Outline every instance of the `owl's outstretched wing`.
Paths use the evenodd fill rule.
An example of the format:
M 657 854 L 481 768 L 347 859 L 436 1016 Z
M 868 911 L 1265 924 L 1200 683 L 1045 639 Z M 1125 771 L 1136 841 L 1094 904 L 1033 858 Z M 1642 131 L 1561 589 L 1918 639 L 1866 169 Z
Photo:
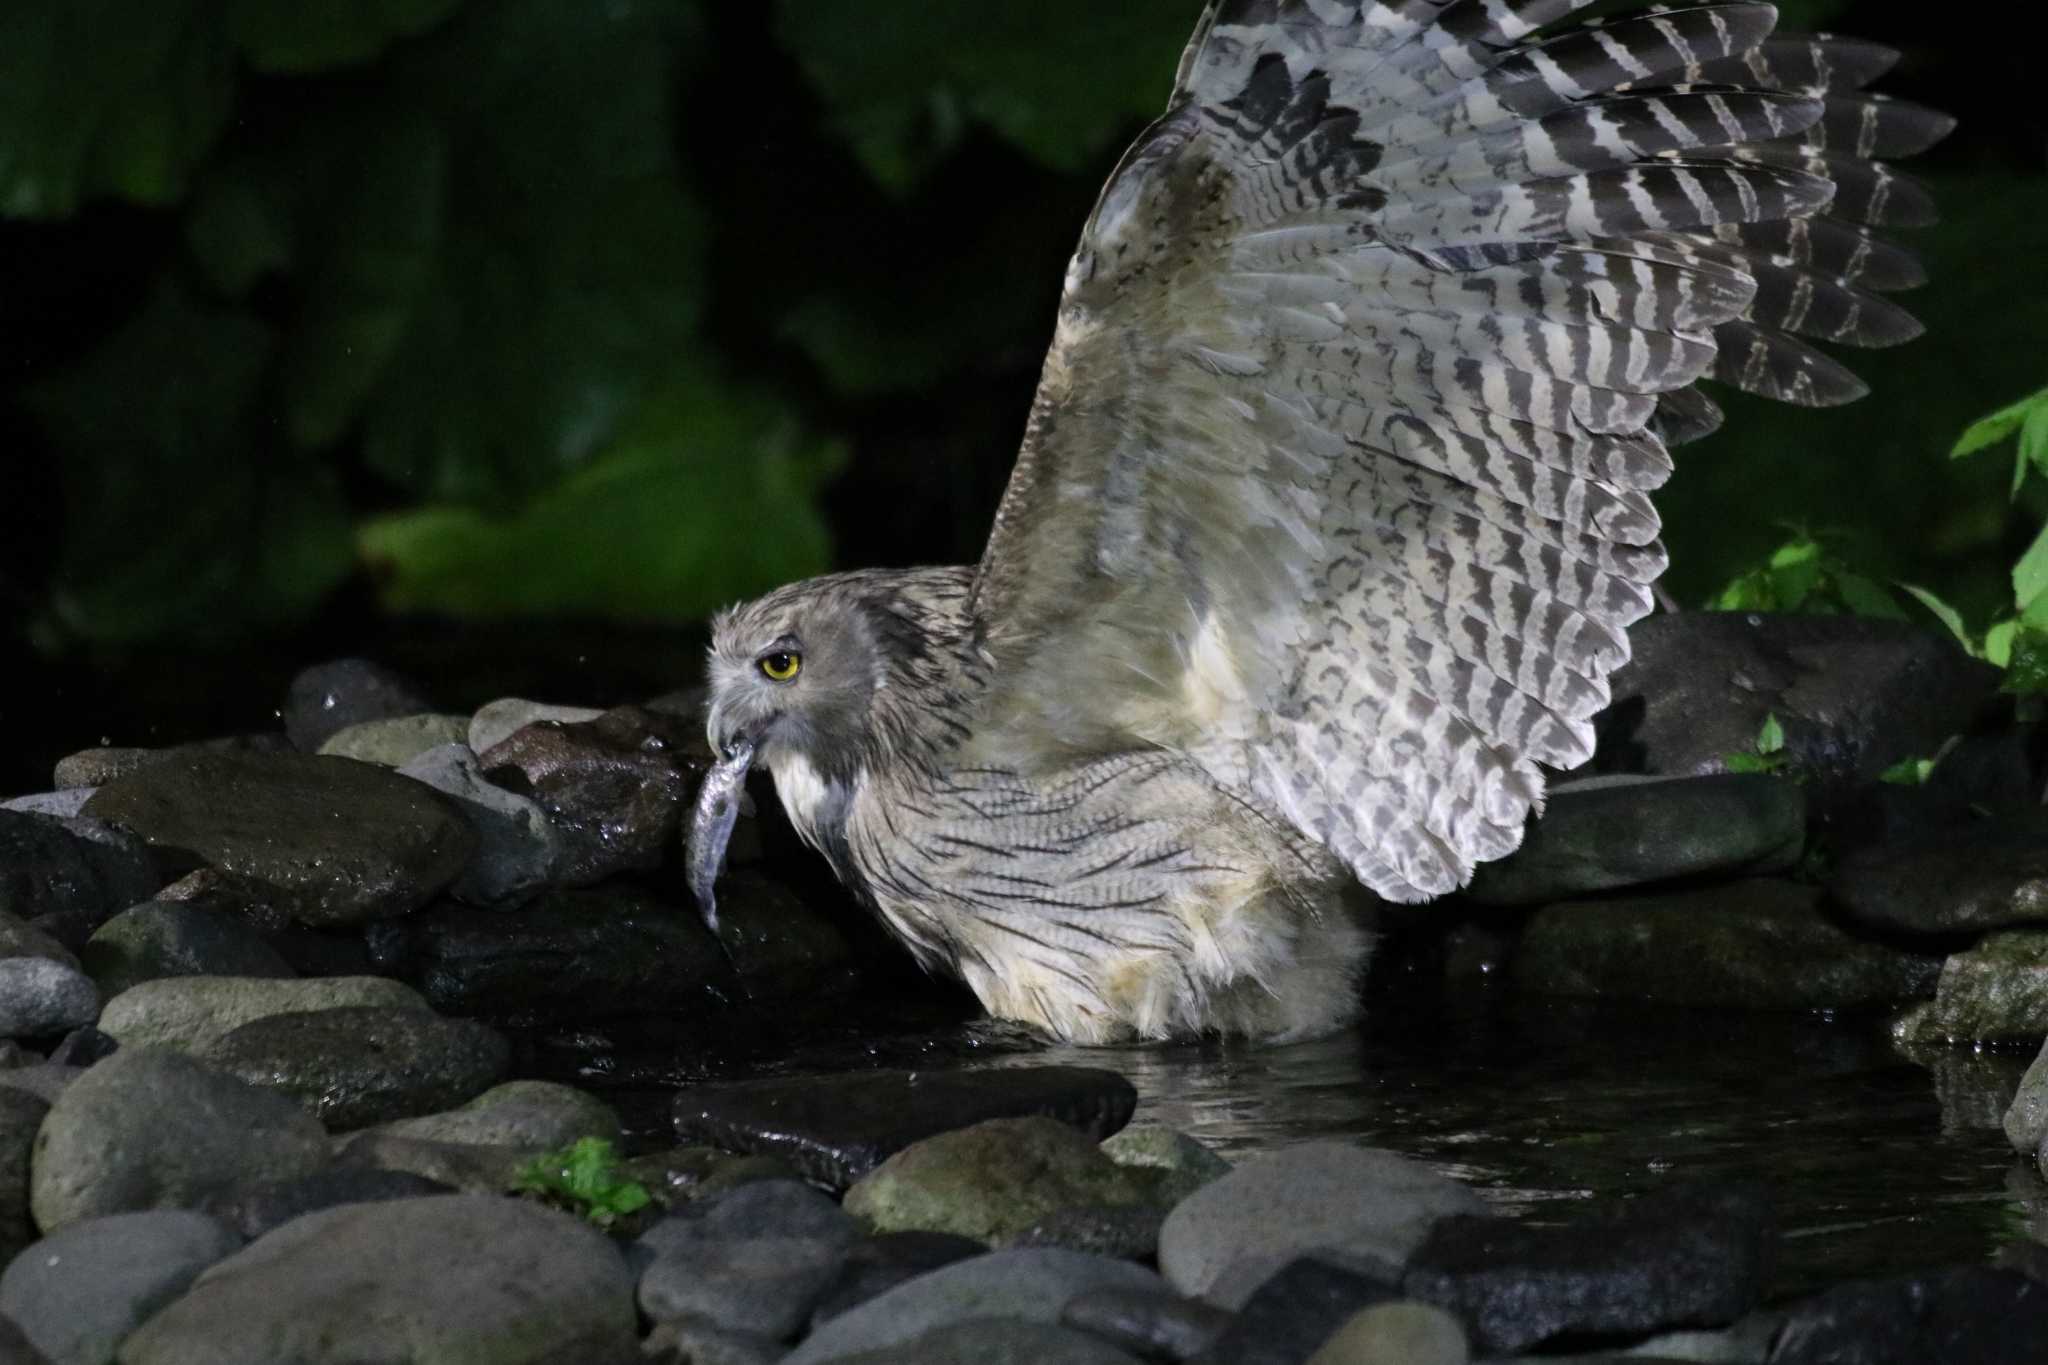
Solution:
M 1840 403 L 1861 392 L 1855 378 L 1800 337 L 1873 346 L 1914 336 L 1913 320 L 1872 292 L 1915 282 L 1910 257 L 1869 235 L 1871 224 L 1924 218 L 1926 197 L 1873 158 L 1915 152 L 1947 131 L 1943 116 L 1857 92 L 1887 65 L 1884 50 L 1838 39 L 1774 38 L 1771 6 L 1726 0 L 1565 25 L 1590 0 L 1213 0 L 1183 61 L 1169 111 L 1129 151 L 1106 187 L 1075 255 L 1028 432 L 973 591 L 997 681 L 975 741 L 1007 763 L 1137 744 L 1179 748 L 1327 847 L 1384 897 L 1413 901 L 1453 889 L 1478 862 L 1510 852 L 1543 788 L 1538 763 L 1570 768 L 1590 755 L 1592 719 L 1665 559 L 1650 494 L 1671 472 L 1667 448 L 1719 420 L 1692 384 L 1705 376 L 1799 404 Z

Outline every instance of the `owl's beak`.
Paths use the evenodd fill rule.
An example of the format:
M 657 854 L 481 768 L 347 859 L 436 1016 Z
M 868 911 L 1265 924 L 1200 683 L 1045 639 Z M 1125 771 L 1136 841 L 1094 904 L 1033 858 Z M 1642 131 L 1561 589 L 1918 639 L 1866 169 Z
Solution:
M 721 756 L 703 779 L 686 843 L 687 880 L 705 923 L 715 934 L 718 928 L 714 886 L 722 867 L 729 841 L 745 800 L 744 783 L 755 753 L 755 740 L 745 735 L 721 743 L 715 733 L 712 742 Z

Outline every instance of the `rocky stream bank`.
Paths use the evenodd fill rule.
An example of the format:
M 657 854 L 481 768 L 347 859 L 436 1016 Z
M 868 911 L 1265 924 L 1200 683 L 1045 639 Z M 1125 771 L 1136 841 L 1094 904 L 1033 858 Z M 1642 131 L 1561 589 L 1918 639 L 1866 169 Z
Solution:
M 1753 1184 L 1664 1172 L 1654 1189 L 1534 1218 L 1504 1217 L 1493 1194 L 1398 1153 L 1325 1138 L 1224 1159 L 1187 1134 L 1144 1121 L 1116 1049 L 1067 1065 L 972 1063 L 1030 1040 L 965 1027 L 959 998 L 918 981 L 792 838 L 764 787 L 735 841 L 716 938 L 694 914 L 677 872 L 677 831 L 709 756 L 688 694 L 599 711 L 504 700 L 452 715 L 376 665 L 347 660 L 307 670 L 283 702 L 283 729 L 156 749 L 89 748 L 58 763 L 50 788 L 0 805 L 0 1364 L 621 1362 L 1457 1362 L 1516 1359 L 1863 1365 L 2048 1359 L 2048 1247 L 2019 1235 L 1990 1259 L 1784 1297 L 1766 1151 Z M 1374 990 L 1490 991 L 1674 1010 L 1804 1011 L 1887 1032 L 1902 1053 L 1929 1068 L 2048 1037 L 2048 765 L 2040 732 L 1986 670 L 1931 634 L 1864 620 L 1676 614 L 1640 625 L 1590 772 L 1561 782 L 1526 846 L 1451 904 L 1386 914 Z M 2029 1181 L 2048 1151 L 2048 1052 L 1996 1113 Z M 916 1070 L 878 1068 L 863 1038 L 910 1018 L 946 1037 Z M 624 1077 L 596 1042 L 623 1028 L 661 1039 L 659 1065 Z M 626 1082 L 671 1095 L 654 1119 L 621 1105 Z

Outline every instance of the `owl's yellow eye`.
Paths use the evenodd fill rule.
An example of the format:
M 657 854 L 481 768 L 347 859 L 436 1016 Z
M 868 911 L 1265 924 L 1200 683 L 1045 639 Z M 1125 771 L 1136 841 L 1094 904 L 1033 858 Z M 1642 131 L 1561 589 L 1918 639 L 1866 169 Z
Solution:
M 796 678 L 801 666 L 801 655 L 790 652 L 775 652 L 762 657 L 758 662 L 761 672 L 772 681 L 786 682 Z

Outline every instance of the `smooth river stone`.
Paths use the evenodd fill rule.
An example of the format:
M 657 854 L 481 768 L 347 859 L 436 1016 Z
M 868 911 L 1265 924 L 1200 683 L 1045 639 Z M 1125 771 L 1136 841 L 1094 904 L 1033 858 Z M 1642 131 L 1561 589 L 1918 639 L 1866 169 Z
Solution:
M 1940 831 L 1904 844 L 1895 843 L 1864 849 L 1842 860 L 1830 881 L 1830 891 L 1848 915 L 1877 929 L 1932 934 L 1967 934 L 2019 924 L 2048 921 L 2048 810 L 2025 813 Z
M 1939 1043 L 1968 1045 L 1988 1041 L 2032 1041 L 2048 1034 L 2048 929 L 1993 931 L 1968 950 L 1950 955 L 1942 965 L 1933 1000 L 1908 1011 L 1894 1026 L 1894 1036 L 1904 1043 Z
M 1117 1073 L 1093 1068 L 1053 1066 L 949 1071 L 880 1070 L 821 1077 L 780 1078 L 696 1086 L 677 1095 L 674 1112 L 679 1137 L 735 1150 L 780 1156 L 819 1184 L 843 1189 L 913 1142 L 989 1119 L 1043 1116 L 1074 1126 L 1099 1142 L 1125 1125 L 1136 1107 L 1136 1090 Z
M 409 679 L 382 665 L 360 658 L 342 658 L 310 666 L 296 675 L 290 683 L 283 712 L 284 727 L 291 743 L 304 753 L 314 753 L 330 737 L 347 727 L 367 721 L 421 714 L 433 709 Z
M 0 810 L 0 911 L 28 921 L 45 916 L 85 924 L 85 934 L 116 912 L 151 896 L 164 883 L 148 850 L 136 836 L 91 818 L 67 818 Z
M 274 1015 L 242 1025 L 207 1049 L 207 1059 L 219 1069 L 249 1083 L 291 1095 L 331 1129 L 339 1131 L 441 1111 L 473 1099 L 506 1076 L 511 1060 L 511 1045 L 501 1033 L 475 1020 L 447 1019 L 421 1010 L 362 1006 Z
M 467 867 L 478 838 L 456 806 L 427 787 L 383 769 L 348 759 L 285 753 L 198 753 L 157 764 L 103 785 L 85 807 L 88 815 L 126 824 L 155 846 L 280 889 L 294 918 L 315 927 L 355 924 L 407 914 L 421 906 Z
M 236 976 L 165 977 L 133 986 L 108 1002 L 97 1026 L 126 1047 L 160 1045 L 201 1053 L 232 1031 L 254 1020 L 281 1014 L 357 1006 L 399 1008 L 430 1012 L 424 998 L 403 983 L 376 976 L 282 979 Z

